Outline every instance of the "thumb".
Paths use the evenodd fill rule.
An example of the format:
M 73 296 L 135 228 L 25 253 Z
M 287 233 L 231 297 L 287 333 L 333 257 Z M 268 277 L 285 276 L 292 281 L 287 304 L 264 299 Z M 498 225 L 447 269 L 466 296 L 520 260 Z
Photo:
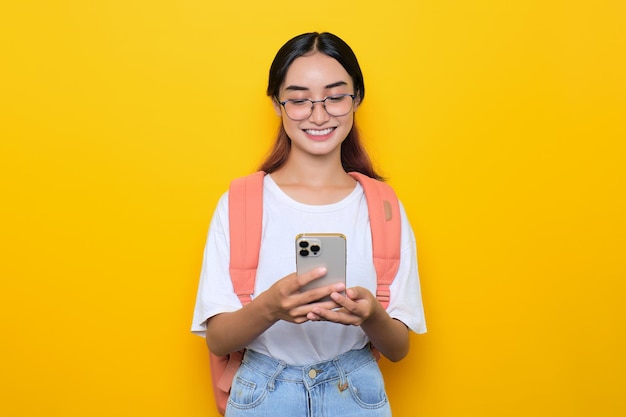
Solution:
M 358 287 L 353 287 L 346 289 L 346 293 L 347 297 L 353 300 L 355 300 L 361 298 L 360 296 L 360 292 Z

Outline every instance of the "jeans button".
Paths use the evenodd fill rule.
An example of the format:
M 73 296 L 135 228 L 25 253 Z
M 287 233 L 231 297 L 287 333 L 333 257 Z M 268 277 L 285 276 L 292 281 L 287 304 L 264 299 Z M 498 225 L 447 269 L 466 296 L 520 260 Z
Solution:
M 311 379 L 315 379 L 315 378 L 317 375 L 317 371 L 314 369 L 310 369 L 308 373 L 308 375 Z

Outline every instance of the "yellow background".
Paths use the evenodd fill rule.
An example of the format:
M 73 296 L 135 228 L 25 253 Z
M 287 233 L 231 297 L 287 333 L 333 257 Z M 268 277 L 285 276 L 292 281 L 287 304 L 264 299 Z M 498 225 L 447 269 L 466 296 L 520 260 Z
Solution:
M 416 234 L 429 334 L 413 337 L 411 355 L 399 364 L 382 363 L 395 416 L 626 416 L 625 302 L 626 186 L 626 6 L 622 0 L 519 0 L 348 2 L 283 2 L 188 0 L 35 1 L 4 1 L 0 7 L 0 261 L 0 416 L 215 416 L 204 341 L 189 332 L 204 239 L 214 205 L 231 178 L 253 171 L 273 139 L 278 121 L 264 92 L 268 67 L 277 49 L 290 37 L 309 30 L 332 31 L 344 38 L 356 51 L 366 76 L 366 99 L 357 116 L 373 159 L 403 200 Z

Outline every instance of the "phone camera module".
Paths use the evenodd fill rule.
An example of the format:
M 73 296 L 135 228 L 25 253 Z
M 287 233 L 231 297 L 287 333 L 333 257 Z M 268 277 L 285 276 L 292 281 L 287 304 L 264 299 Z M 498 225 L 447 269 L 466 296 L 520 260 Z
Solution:
M 298 255 L 304 257 L 311 256 L 315 257 L 320 255 L 321 249 L 321 243 L 319 239 L 311 238 L 303 238 L 297 242 L 298 248 Z

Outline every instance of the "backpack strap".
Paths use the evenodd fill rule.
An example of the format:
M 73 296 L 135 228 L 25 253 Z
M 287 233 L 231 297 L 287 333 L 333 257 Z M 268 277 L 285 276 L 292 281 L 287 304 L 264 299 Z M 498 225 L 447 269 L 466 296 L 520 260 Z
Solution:
M 251 297 L 254 291 L 256 272 L 259 258 L 262 230 L 263 204 L 263 180 L 266 172 L 258 171 L 256 173 L 233 180 L 230 185 L 229 192 L 230 263 L 229 269 L 234 289 L 243 306 L 251 301 Z
M 234 291 L 243 305 L 249 303 L 254 290 L 261 240 L 263 207 L 262 198 L 264 172 L 259 171 L 253 174 L 233 180 L 230 185 L 228 197 L 229 213 L 230 257 L 229 270 Z M 238 351 L 222 356 L 218 356 L 210 353 L 211 372 L 213 391 L 219 414 L 224 415 L 233 379 L 242 361 L 244 351 Z
M 363 188 L 367 201 L 372 238 L 373 260 L 377 275 L 377 286 L 376 297 L 385 309 L 389 305 L 390 291 L 389 287 L 393 281 L 398 270 L 400 262 L 401 226 L 399 204 L 397 197 L 392 187 L 387 184 L 357 172 L 348 173 L 360 183 Z

